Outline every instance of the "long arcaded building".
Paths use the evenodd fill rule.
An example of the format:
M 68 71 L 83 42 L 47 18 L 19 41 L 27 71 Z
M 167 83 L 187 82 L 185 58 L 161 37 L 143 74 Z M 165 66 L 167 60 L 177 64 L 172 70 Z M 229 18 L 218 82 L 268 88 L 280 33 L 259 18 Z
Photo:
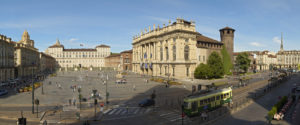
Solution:
M 59 40 L 57 40 L 57 42 L 53 45 L 47 48 L 46 53 L 46 54 L 50 55 L 55 58 L 57 63 L 57 67 L 66 68 L 85 67 L 87 68 L 92 67 L 103 67 L 105 66 L 105 62 L 104 59 L 111 54 L 110 50 L 110 46 L 105 45 L 101 45 L 97 46 L 94 48 L 72 49 L 65 49 L 63 45 L 61 44 Z

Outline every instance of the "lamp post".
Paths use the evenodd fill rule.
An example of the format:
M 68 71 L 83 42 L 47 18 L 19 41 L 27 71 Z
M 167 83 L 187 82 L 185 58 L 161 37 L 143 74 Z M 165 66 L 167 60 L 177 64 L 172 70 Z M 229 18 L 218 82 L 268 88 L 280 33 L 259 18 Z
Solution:
M 34 66 L 34 62 L 32 62 L 32 114 L 34 114 L 34 89 L 35 91 L 34 82 L 34 68 L 33 70 Z
M 82 97 L 81 92 L 81 88 L 78 88 L 78 90 L 79 96 L 78 94 L 79 99 L 80 107 L 79 105 L 81 111 L 81 99 Z
M 107 106 L 108 103 L 108 99 L 109 93 L 107 92 L 107 88 L 108 84 L 107 86 L 108 82 L 108 74 L 106 80 L 107 81 L 104 81 L 106 85 L 106 101 L 105 101 Z
M 95 88 L 93 91 L 94 105 L 94 110 L 95 108 L 94 113 L 94 120 L 96 120 L 96 109 L 97 101 L 96 96 L 97 90 Z
M 35 103 L 37 106 L 37 119 L 38 117 L 38 111 L 39 99 L 35 99 Z

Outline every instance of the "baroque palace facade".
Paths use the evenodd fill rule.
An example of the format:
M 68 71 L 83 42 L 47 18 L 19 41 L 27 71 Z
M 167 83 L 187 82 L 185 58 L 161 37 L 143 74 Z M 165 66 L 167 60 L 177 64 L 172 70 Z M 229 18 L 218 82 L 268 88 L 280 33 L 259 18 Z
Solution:
M 168 77 L 180 79 L 185 78 L 194 78 L 194 71 L 198 64 L 202 63 L 206 64 L 208 58 L 210 54 L 214 51 L 218 52 L 221 56 L 220 52 L 223 46 L 226 45 L 227 50 L 233 61 L 233 47 L 234 29 L 227 27 L 220 29 L 221 42 L 204 36 L 196 31 L 194 22 L 181 19 L 177 19 L 176 22 L 171 23 L 170 20 L 168 25 L 161 28 L 154 25 L 152 31 L 150 26 L 148 30 L 141 31 L 141 34 L 134 36 L 132 44 L 134 49 L 132 51 L 133 55 L 133 59 L 132 66 L 133 72 L 154 76 Z
M 92 67 L 104 67 L 105 65 L 104 58 L 110 55 L 110 46 L 104 45 L 100 45 L 95 47 L 95 49 L 91 48 L 79 49 L 65 49 L 63 45 L 57 40 L 55 44 L 47 48 L 45 52 L 46 52 L 46 54 L 50 55 L 55 58 L 57 63 L 57 67 L 66 68 L 85 67 L 87 68 Z
M 11 40 L 11 38 L 9 38 L 3 35 L 0 35 L 0 82 L 2 81 L 6 81 L 15 77 L 14 70 L 14 44 Z
M 27 77 L 38 73 L 39 72 L 40 72 L 39 68 L 40 64 L 39 59 L 39 55 L 40 53 L 37 48 L 34 47 L 34 41 L 30 39 L 30 37 L 27 31 L 25 30 L 22 36 L 22 38 L 19 42 L 15 42 L 15 66 L 16 70 L 15 71 L 16 77 L 20 77 L 19 78 L 23 77 Z

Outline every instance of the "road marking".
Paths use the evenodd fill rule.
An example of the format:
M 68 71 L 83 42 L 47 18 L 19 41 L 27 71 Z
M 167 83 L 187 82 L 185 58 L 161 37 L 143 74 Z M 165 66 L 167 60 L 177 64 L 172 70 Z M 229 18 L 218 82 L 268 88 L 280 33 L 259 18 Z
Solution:
M 103 112 L 105 114 L 113 109 L 108 109 Z
M 181 119 L 181 117 L 180 117 L 170 120 L 171 122 Z
M 116 109 L 111 109 L 113 110 L 109 112 L 108 115 L 110 115 L 114 113 L 114 112 L 118 110 Z
M 173 114 L 173 112 L 169 112 L 169 113 L 159 115 L 161 116 L 170 115 L 168 114 Z
M 127 111 L 128 110 L 123 110 L 123 112 L 119 115 L 124 115 Z
M 147 113 L 152 109 L 149 108 L 143 113 Z
M 137 114 L 135 113 L 139 112 L 140 108 L 137 108 L 137 110 L 135 110 L 133 114 Z
M 181 117 L 180 116 L 179 114 L 174 114 L 166 116 L 163 117 L 169 120 L 177 117 Z
M 120 109 L 116 112 L 115 111 L 115 115 L 118 115 L 123 109 L 118 108 Z

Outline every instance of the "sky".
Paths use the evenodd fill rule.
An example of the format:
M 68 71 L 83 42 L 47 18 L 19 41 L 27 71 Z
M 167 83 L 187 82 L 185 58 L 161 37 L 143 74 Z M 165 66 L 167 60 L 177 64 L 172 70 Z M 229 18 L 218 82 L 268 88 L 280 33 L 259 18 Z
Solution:
M 104 44 L 111 46 L 111 52 L 117 52 L 132 49 L 132 38 L 142 30 L 154 24 L 159 25 L 168 24 L 168 20 L 175 21 L 177 17 L 190 21 L 191 20 L 195 21 L 197 32 L 214 39 L 220 40 L 219 29 L 228 26 L 235 29 L 234 46 L 234 51 L 238 52 L 242 51 L 257 50 L 261 51 L 266 50 L 277 52 L 280 48 L 281 31 L 283 34 L 284 50 L 299 50 L 300 43 L 299 40 L 300 18 L 299 14 L 300 10 L 300 0 L 150 0 L 72 0 L 1 0 L 0 19 L 0 33 L 9 37 L 14 41 L 19 41 L 25 29 L 29 32 L 31 39 L 35 41 L 35 47 L 42 51 L 55 43 L 56 39 L 59 39 L 63 45 L 67 48 L 93 48 L 97 45 Z M 80 44 L 85 45 L 81 47 Z

